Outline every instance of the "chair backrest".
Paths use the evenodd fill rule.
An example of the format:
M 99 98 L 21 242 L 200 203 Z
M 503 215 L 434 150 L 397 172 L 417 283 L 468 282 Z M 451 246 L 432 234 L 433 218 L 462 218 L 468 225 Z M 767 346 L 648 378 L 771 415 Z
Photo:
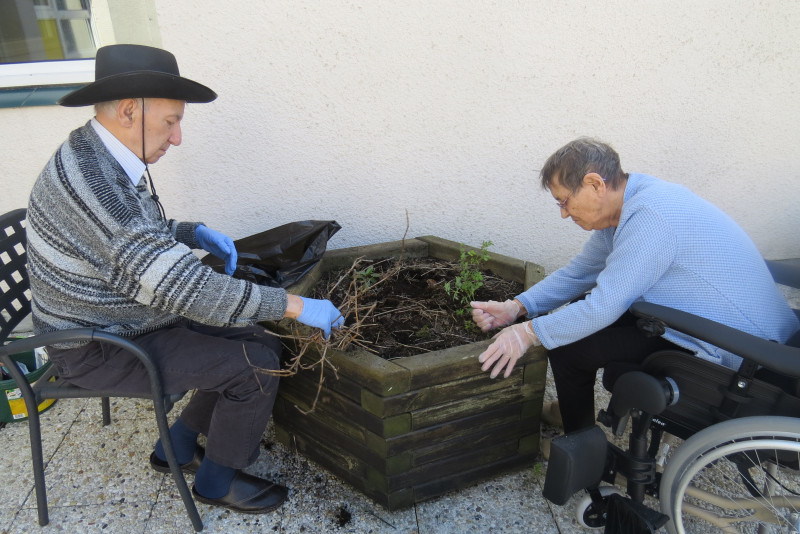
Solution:
M 0 216 L 0 343 L 4 342 L 10 334 L 31 311 L 31 298 L 29 278 L 26 270 L 27 258 L 26 247 L 27 243 L 24 223 L 27 209 L 21 208 Z

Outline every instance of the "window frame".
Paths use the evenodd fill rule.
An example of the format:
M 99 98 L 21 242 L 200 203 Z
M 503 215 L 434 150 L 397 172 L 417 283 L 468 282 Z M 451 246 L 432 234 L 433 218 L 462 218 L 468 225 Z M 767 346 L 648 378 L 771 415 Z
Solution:
M 95 59 L 76 59 L 74 60 L 42 61 L 36 62 L 0 64 L 0 88 L 6 89 L 39 86 L 68 85 L 92 83 L 94 76 Z

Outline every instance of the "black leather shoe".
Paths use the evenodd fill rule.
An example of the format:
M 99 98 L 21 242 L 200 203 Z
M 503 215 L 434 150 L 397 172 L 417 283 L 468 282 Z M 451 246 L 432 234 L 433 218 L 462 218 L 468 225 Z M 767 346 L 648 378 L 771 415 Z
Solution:
M 241 471 L 237 471 L 233 478 L 229 492 L 226 496 L 214 499 L 205 497 L 198 493 L 193 485 L 192 492 L 196 500 L 206 504 L 223 507 L 240 513 L 257 514 L 270 512 L 278 508 L 286 499 L 288 495 L 288 491 L 286 487 L 261 478 L 250 475 Z
M 180 465 L 181 469 L 184 473 L 195 474 L 199 468 L 204 458 L 204 448 L 198 444 L 196 447 L 194 456 L 190 462 Z M 156 471 L 164 473 L 171 473 L 170 468 L 167 461 L 159 459 L 153 451 L 150 456 L 150 466 Z

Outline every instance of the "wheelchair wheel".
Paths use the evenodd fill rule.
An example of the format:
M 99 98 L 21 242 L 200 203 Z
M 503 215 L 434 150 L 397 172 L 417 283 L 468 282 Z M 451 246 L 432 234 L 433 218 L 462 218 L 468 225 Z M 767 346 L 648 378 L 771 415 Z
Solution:
M 598 529 L 605 528 L 606 522 L 605 514 L 601 514 L 593 505 L 591 497 L 587 492 L 576 505 L 575 513 L 578 524 L 585 528 L 592 529 Z M 615 494 L 623 495 L 623 492 L 612 486 L 599 486 L 600 495 L 606 500 L 610 495 Z
M 718 532 L 771 533 L 800 533 L 800 419 L 785 417 L 764 416 L 735 419 L 714 425 L 694 435 L 676 450 L 668 462 L 661 479 L 659 495 L 662 512 L 672 518 L 666 527 L 671 534 Z

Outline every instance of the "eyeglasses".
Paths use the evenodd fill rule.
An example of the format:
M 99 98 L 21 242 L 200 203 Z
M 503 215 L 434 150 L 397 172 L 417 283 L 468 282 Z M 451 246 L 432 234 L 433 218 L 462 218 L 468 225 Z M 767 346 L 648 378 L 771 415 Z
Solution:
M 567 208 L 567 202 L 576 191 L 571 191 L 563 201 L 556 201 L 557 206 L 562 210 L 566 210 Z M 606 178 L 602 178 L 603 182 L 606 182 Z
M 574 193 L 576 191 L 571 191 L 563 201 L 556 201 L 557 206 L 562 210 L 566 210 L 567 208 L 567 203 L 568 201 Z

